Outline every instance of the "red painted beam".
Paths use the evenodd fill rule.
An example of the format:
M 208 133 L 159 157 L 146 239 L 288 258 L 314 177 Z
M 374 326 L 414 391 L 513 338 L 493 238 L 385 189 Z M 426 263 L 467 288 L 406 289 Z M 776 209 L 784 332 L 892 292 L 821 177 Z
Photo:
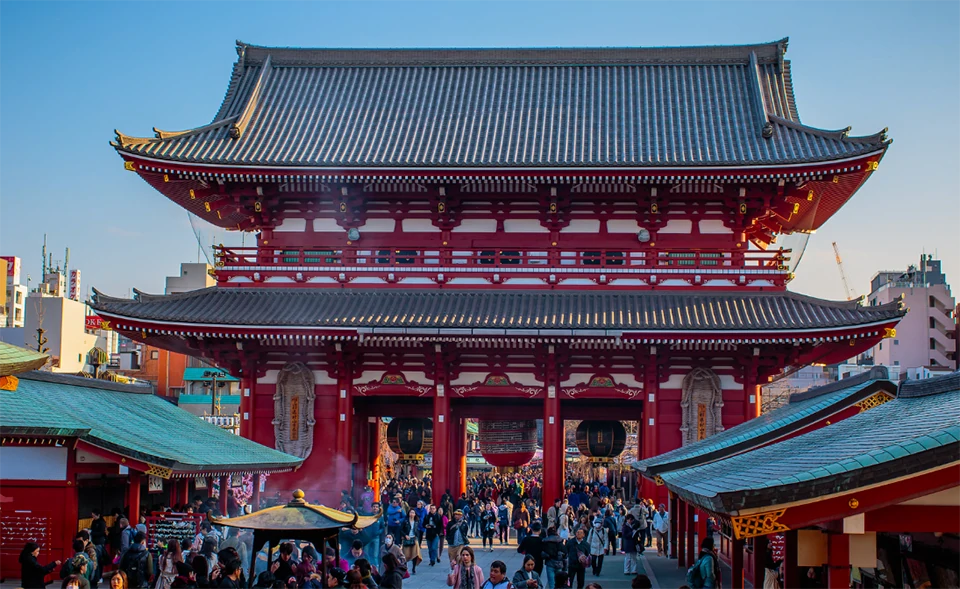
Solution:
M 960 471 L 955 463 L 938 470 L 916 475 L 868 489 L 859 489 L 837 496 L 822 499 L 788 508 L 778 521 L 792 529 L 807 527 L 894 505 L 899 503 L 954 487 L 960 486 Z M 957 520 L 951 522 L 943 522 L 943 527 L 952 527 L 956 530 Z
M 897 505 L 865 512 L 865 531 L 915 533 L 940 533 L 960 534 L 960 506 Z

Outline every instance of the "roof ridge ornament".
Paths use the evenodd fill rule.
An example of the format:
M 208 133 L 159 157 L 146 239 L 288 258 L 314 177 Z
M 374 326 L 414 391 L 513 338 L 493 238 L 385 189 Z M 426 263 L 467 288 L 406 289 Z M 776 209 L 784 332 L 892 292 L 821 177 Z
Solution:
M 230 128 L 230 137 L 234 139 L 240 139 L 245 129 L 249 123 L 259 102 L 260 96 L 266 85 L 272 72 L 271 55 L 268 54 L 262 65 L 258 78 L 254 87 L 243 110 L 234 124 Z
M 751 51 L 749 56 L 750 78 L 753 84 L 751 84 L 753 91 L 753 105 L 761 125 L 761 137 L 765 139 L 771 139 L 774 133 L 774 128 L 766 108 L 762 90 L 763 86 L 761 79 L 761 72 L 757 56 L 755 51 Z

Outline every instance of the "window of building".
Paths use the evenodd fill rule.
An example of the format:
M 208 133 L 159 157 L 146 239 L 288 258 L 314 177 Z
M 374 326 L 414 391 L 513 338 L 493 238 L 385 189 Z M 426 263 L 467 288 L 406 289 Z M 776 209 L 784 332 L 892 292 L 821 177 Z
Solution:
M 881 352 L 883 348 L 883 344 L 881 341 L 879 344 L 879 349 Z
M 936 301 L 935 297 L 931 296 L 929 296 L 929 307 L 933 308 L 934 307 L 936 306 Z
M 159 351 L 157 350 L 152 350 L 150 355 L 150 359 L 153 360 L 158 360 L 159 358 Z
M 929 328 L 932 329 L 936 329 L 936 320 L 932 317 L 930 317 L 929 320 Z
M 935 350 L 936 348 L 936 341 L 934 338 L 930 338 L 929 343 L 929 347 L 931 350 Z
M 900 365 L 900 361 L 899 360 L 895 360 L 894 363 L 894 365 L 898 366 Z
M 894 339 L 894 342 L 893 342 L 895 346 L 899 345 L 899 341 L 898 339 Z
M 930 360 L 930 366 L 937 366 L 938 364 L 936 360 L 932 358 Z

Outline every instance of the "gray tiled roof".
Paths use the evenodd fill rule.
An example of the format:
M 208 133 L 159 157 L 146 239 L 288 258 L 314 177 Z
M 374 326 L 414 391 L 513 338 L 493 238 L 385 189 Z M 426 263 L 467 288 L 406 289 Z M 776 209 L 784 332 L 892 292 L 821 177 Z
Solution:
M 97 293 L 93 308 L 107 314 L 160 322 L 259 326 L 455 328 L 662 330 L 692 331 L 713 330 L 798 330 L 863 325 L 896 319 L 904 315 L 897 303 L 863 307 L 853 302 L 832 302 L 790 292 L 571 291 L 476 290 L 217 288 L 210 288 L 167 296 L 139 294 L 137 300 L 113 298 Z
M 896 385 L 889 380 L 877 380 L 887 378 L 887 370 L 877 367 L 872 371 L 807 391 L 801 395 L 793 395 L 788 404 L 778 408 L 700 441 L 648 459 L 636 462 L 633 466 L 649 477 L 659 474 L 725 458 L 748 450 L 794 432 L 841 410 L 880 391 L 887 391 L 892 397 L 896 392 Z
M 77 437 L 93 445 L 134 459 L 185 473 L 218 471 L 284 471 L 298 467 L 302 460 L 230 433 L 152 394 L 150 387 L 123 385 L 79 377 L 38 372 L 17 375 L 20 380 L 16 391 L 0 391 L 0 433 L 7 435 L 40 435 Z
M 783 60 L 787 39 L 771 44 L 720 47 L 575 49 L 383 50 L 269 48 L 238 44 L 239 57 L 222 106 L 211 124 L 184 132 L 156 131 L 157 138 L 136 138 L 117 133 L 119 151 L 167 160 L 230 165 L 298 166 L 319 168 L 432 167 L 601 167 L 716 166 L 830 161 L 875 152 L 888 144 L 883 133 L 861 138 L 847 137 L 847 130 L 824 131 L 799 124 L 788 61 Z
M 709 464 L 665 473 L 661 475 L 667 485 L 683 497 L 717 512 L 734 513 L 738 510 L 772 506 L 855 489 L 945 465 L 960 459 L 960 389 L 953 389 L 914 397 L 902 397 L 809 433 Z

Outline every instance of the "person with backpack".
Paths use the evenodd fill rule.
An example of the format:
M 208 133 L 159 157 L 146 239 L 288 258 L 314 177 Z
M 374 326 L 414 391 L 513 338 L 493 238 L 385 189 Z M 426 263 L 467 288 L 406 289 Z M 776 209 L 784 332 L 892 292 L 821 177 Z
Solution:
M 557 533 L 556 528 L 550 527 L 547 531 L 546 536 L 542 542 L 542 554 L 544 578 L 546 587 L 552 589 L 555 583 L 556 573 L 565 569 L 567 564 L 567 556 L 563 545 L 563 541 Z
M 498 529 L 498 533 L 500 544 L 501 545 L 508 543 L 509 539 L 510 513 L 505 499 L 501 497 L 499 505 L 497 509 Z
M 146 535 L 142 532 L 136 532 L 130 546 L 120 558 L 119 569 L 126 574 L 130 588 L 135 589 L 149 586 L 150 582 L 154 575 L 154 565 L 152 557 L 146 547 Z
M 86 557 L 82 552 L 78 552 L 76 555 L 67 561 L 61 571 L 69 564 L 72 572 L 63 576 L 62 589 L 66 589 L 74 584 L 79 589 L 90 589 L 90 583 L 88 577 L 90 568 L 89 563 Z
M 170 589 L 174 580 L 178 575 L 177 564 L 183 562 L 183 558 L 180 544 L 177 539 L 171 539 L 164 554 L 160 557 L 159 570 L 155 589 Z
M 721 585 L 721 572 L 716 551 L 714 549 L 714 542 L 713 538 L 708 536 L 701 543 L 701 548 L 698 559 L 689 568 L 686 575 L 686 581 L 689 586 L 694 589 L 705 588 L 719 588 Z

